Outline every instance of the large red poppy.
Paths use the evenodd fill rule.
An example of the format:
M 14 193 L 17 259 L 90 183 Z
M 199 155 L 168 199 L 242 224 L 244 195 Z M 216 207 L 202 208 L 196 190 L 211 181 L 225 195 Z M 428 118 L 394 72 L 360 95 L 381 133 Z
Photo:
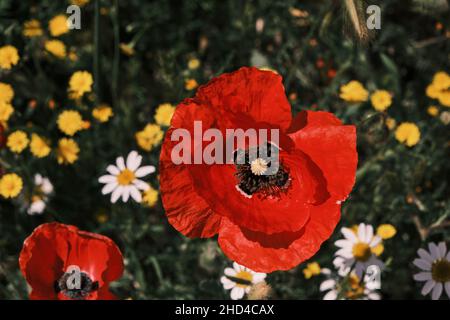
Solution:
M 179 231 L 189 237 L 211 237 L 218 234 L 218 242 L 225 254 L 233 260 L 257 272 L 268 272 L 291 269 L 317 252 L 323 241 L 329 238 L 340 218 L 340 205 L 348 196 L 354 184 L 357 161 L 355 126 L 344 125 L 332 113 L 304 111 L 292 118 L 290 105 L 285 94 L 281 76 L 273 72 L 245 67 L 231 73 L 221 75 L 198 89 L 194 98 L 185 100 L 177 107 L 163 144 L 160 159 L 160 182 L 162 199 L 169 222 Z M 249 171 L 250 165 L 218 164 L 174 164 L 171 158 L 172 150 L 178 142 L 171 141 L 171 134 L 178 128 L 186 129 L 193 135 L 193 121 L 202 121 L 203 130 L 215 127 L 225 134 L 225 129 L 280 129 L 279 149 L 280 169 L 273 177 L 261 178 Z
M 73 226 L 56 223 L 49 223 L 38 226 L 25 241 L 19 259 L 20 268 L 24 277 L 31 287 L 30 299 L 37 300 L 68 300 L 72 299 L 101 300 L 117 299 L 109 290 L 109 283 L 121 277 L 124 268 L 122 254 L 114 242 L 106 236 L 82 231 Z M 77 268 L 79 282 L 76 285 L 75 278 L 68 278 L 75 273 L 73 267 Z

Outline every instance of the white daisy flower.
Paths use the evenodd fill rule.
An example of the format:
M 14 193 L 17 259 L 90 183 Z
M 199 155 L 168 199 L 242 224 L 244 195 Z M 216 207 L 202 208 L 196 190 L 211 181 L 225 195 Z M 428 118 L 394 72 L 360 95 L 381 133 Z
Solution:
M 333 263 L 338 270 L 339 275 L 344 276 L 350 272 L 353 266 L 356 274 L 360 279 L 369 266 L 373 265 L 378 266 L 380 270 L 384 268 L 384 263 L 376 257 L 373 251 L 376 246 L 380 244 L 382 240 L 380 236 L 374 235 L 374 231 L 372 226 L 361 223 L 358 227 L 357 231 L 355 232 L 348 228 L 342 228 L 341 231 L 345 238 L 336 241 L 335 245 L 340 248 L 335 254 L 336 256 Z
M 414 260 L 413 264 L 422 270 L 422 271 L 414 275 L 414 280 L 421 282 L 425 282 L 425 284 L 421 291 L 422 295 L 426 295 L 430 293 L 433 300 L 439 300 L 444 288 L 449 300 L 450 298 L 450 250 L 447 254 L 447 250 L 445 242 L 441 242 L 437 245 L 432 242 L 428 244 L 429 252 L 421 248 L 416 253 L 420 256 Z
M 149 189 L 149 185 L 145 182 L 139 179 L 144 177 L 156 171 L 154 166 L 144 166 L 140 167 L 143 158 L 135 151 L 131 151 L 127 157 L 126 162 L 123 156 L 116 159 L 116 165 L 109 165 L 106 170 L 110 173 L 102 176 L 97 180 L 105 185 L 102 190 L 102 194 L 106 195 L 107 194 L 112 193 L 111 198 L 111 202 L 115 204 L 121 196 L 123 202 L 127 202 L 130 197 L 131 196 L 135 201 L 140 203 L 142 199 L 141 191 L 145 191 Z
M 28 215 L 42 214 L 46 207 L 46 202 L 48 201 L 48 197 L 53 191 L 53 186 L 49 179 L 37 173 L 34 178 L 34 183 L 35 189 L 31 198 L 31 202 L 27 210 Z
M 233 264 L 233 268 L 226 268 L 224 271 L 225 276 L 222 276 L 220 280 L 225 290 L 231 290 L 230 297 L 234 300 L 242 299 L 246 293 L 248 293 L 253 285 L 263 281 L 266 277 L 266 273 L 258 273 L 251 270 L 234 262 Z
M 373 289 L 374 285 L 371 284 L 371 280 L 369 278 L 365 278 L 361 282 L 359 277 L 355 273 L 351 273 L 347 278 L 340 281 L 338 279 L 330 277 L 322 282 L 319 289 L 323 292 L 327 291 L 322 300 L 337 300 L 339 296 L 339 298 L 345 300 L 380 300 L 381 297 L 380 294 Z

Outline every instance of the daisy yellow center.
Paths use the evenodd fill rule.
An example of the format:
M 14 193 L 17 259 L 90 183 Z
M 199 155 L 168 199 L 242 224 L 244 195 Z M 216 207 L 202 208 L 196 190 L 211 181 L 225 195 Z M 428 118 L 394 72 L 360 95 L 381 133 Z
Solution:
M 236 286 L 244 288 L 248 286 L 252 281 L 253 277 L 251 273 L 247 271 L 239 271 L 235 276 L 236 279 L 241 280 L 241 282 L 237 282 L 236 285 Z
M 266 172 L 268 168 L 268 164 L 267 161 L 261 158 L 257 158 L 251 162 L 251 170 L 253 174 L 258 175 L 262 175 Z
M 432 273 L 432 279 L 437 282 L 440 282 L 445 283 L 450 281 L 450 262 L 445 259 L 441 259 L 434 262 L 433 261 L 431 273 Z
M 130 185 L 135 179 L 135 175 L 131 170 L 127 169 L 125 169 L 117 176 L 117 180 L 118 184 L 123 186 Z
M 370 257 L 372 253 L 370 247 L 367 243 L 359 242 L 354 245 L 352 249 L 352 253 L 356 260 L 363 261 L 363 262 L 368 260 Z

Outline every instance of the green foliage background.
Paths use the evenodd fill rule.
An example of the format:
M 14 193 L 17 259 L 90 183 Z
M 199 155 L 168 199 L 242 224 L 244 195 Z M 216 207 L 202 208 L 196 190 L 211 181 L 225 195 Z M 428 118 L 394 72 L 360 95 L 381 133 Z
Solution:
M 382 294 L 385 299 L 421 299 L 420 286 L 411 279 L 416 270 L 412 263 L 418 249 L 430 241 L 449 240 L 449 127 L 427 113 L 427 106 L 435 103 L 425 96 L 425 89 L 437 70 L 450 71 L 449 11 L 442 4 L 446 1 L 377 1 L 382 11 L 382 26 L 365 46 L 352 35 L 339 1 L 274 1 L 192 0 L 188 1 L 92 0 L 82 8 L 82 28 L 59 37 L 68 47 L 76 50 L 79 61 L 57 60 L 44 54 L 41 40 L 22 37 L 23 21 L 38 18 L 44 27 L 54 15 L 64 13 L 69 3 L 48 0 L 34 1 L 0 0 L 0 46 L 10 43 L 19 49 L 22 61 L 9 72 L 0 73 L 0 81 L 10 83 L 15 91 L 14 104 L 16 111 L 9 128 L 43 133 L 55 143 L 63 135 L 56 128 L 56 118 L 60 111 L 73 106 L 67 95 L 68 78 L 76 70 L 88 70 L 94 75 L 97 95 L 78 108 L 87 115 L 97 101 L 113 105 L 115 116 L 107 124 L 95 124 L 75 137 L 81 148 L 79 161 L 69 166 L 59 166 L 53 155 L 45 159 L 34 159 L 28 151 L 16 157 L 7 148 L 0 151 L 5 171 L 18 173 L 24 180 L 26 190 L 32 188 L 32 176 L 38 172 L 49 177 L 55 186 L 55 193 L 42 216 L 28 216 L 17 201 L 0 200 L 0 299 L 18 299 L 27 298 L 27 287 L 18 268 L 18 256 L 24 239 L 40 224 L 55 220 L 109 236 L 120 246 L 126 260 L 126 271 L 122 279 L 112 284 L 113 290 L 120 298 L 147 299 L 205 299 L 228 298 L 219 281 L 225 267 L 231 263 L 221 252 L 214 239 L 187 239 L 174 230 L 167 222 L 160 202 L 152 209 L 133 203 L 111 205 L 107 196 L 102 196 L 97 179 L 115 158 L 137 148 L 133 134 L 153 120 L 155 108 L 166 101 L 175 104 L 194 93 L 183 88 L 186 77 L 194 78 L 202 85 L 214 76 L 247 65 L 268 66 L 278 71 L 283 77 L 287 94 L 298 94 L 291 102 L 295 112 L 317 105 L 319 110 L 330 110 L 345 122 L 358 125 L 359 162 L 356 186 L 343 207 L 340 227 L 363 222 L 372 224 L 391 223 L 397 228 L 398 234 L 386 243 L 383 260 L 389 262 L 387 270 L 382 274 Z M 304 264 L 290 271 L 270 274 L 266 280 L 273 287 L 275 299 L 320 299 L 322 295 L 318 289 L 320 277 L 305 280 L 302 273 Z M 339 98 L 339 87 L 353 79 L 359 80 L 371 91 L 377 88 L 392 91 L 394 103 L 385 114 L 376 112 L 368 103 L 350 105 Z M 415 122 L 422 132 L 419 144 L 411 148 L 401 145 L 383 122 L 388 115 L 399 122 Z M 338 230 L 313 259 L 325 267 L 331 268 L 335 248 L 332 242 L 340 237 Z M 157 166 L 160 151 L 156 149 L 150 152 L 139 151 L 145 156 L 145 163 Z M 119 43 L 134 44 L 135 54 L 129 57 L 119 51 Z M 194 71 L 188 71 L 187 62 L 195 57 L 201 60 L 201 67 Z M 309 13 L 306 18 L 293 17 L 289 8 L 297 8 Z M 258 18 L 264 19 L 264 30 L 260 33 L 254 28 Z M 108 221 L 100 224 L 95 217 L 102 212 L 108 214 Z M 57 107 L 53 112 L 46 107 L 50 99 L 55 99 Z M 337 70 L 334 79 L 326 76 L 330 68 Z M 34 110 L 27 105 L 32 98 L 38 102 Z M 152 186 L 157 187 L 157 176 L 153 175 Z M 443 29 L 435 28 L 438 22 L 443 24 Z M 323 67 L 316 64 L 321 58 Z

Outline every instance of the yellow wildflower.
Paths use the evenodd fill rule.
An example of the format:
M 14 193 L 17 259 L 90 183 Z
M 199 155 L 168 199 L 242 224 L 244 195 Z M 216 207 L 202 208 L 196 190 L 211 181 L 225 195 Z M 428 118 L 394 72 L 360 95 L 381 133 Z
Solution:
M 427 108 L 427 112 L 430 116 L 434 117 L 438 115 L 439 113 L 439 109 L 435 106 L 430 106 Z
M 385 121 L 385 123 L 387 127 L 389 130 L 393 130 L 395 128 L 396 124 L 396 120 L 394 118 L 388 117 Z
M 389 239 L 395 236 L 396 232 L 396 228 L 393 225 L 389 224 L 383 224 L 377 227 L 377 235 L 383 239 L 384 240 Z
M 79 112 L 71 110 L 67 110 L 62 112 L 59 116 L 57 121 L 58 127 L 62 132 L 70 136 L 72 136 L 77 132 L 83 129 L 83 120 Z
M 450 90 L 446 90 L 448 91 L 442 91 L 439 95 L 438 99 L 441 105 L 448 107 L 450 107 Z
M 321 273 L 321 269 L 319 264 L 316 262 L 311 262 L 313 263 L 308 263 L 306 268 L 303 271 L 304 276 L 306 279 L 310 279 L 313 276 L 319 275 Z
M 15 47 L 10 45 L 7 45 L 0 48 L 0 68 L 5 69 L 11 69 L 12 66 L 16 65 L 19 61 L 20 57 L 19 56 L 18 51 Z
M 414 146 L 415 145 L 419 142 L 420 138 L 420 131 L 416 124 L 408 122 L 407 122 L 400 124 L 397 128 L 395 134 L 396 139 L 400 142 L 405 144 L 410 147 Z
M 368 92 L 360 82 L 355 80 L 353 80 L 348 83 L 340 87 L 340 98 L 346 101 L 351 102 L 362 102 L 367 101 L 368 97 Z
M 49 29 L 51 36 L 56 37 L 57 37 L 66 33 L 69 32 L 68 21 L 66 16 L 61 14 L 54 17 L 49 21 Z
M 0 122 L 7 122 L 14 111 L 14 109 L 11 104 L 4 102 L 0 101 Z
M 150 151 L 152 150 L 152 148 L 159 144 L 162 140 L 164 134 L 159 125 L 155 124 L 149 124 L 141 131 L 137 132 L 135 136 L 136 138 L 137 143 L 143 150 Z
M 49 52 L 55 56 L 59 58 L 64 58 L 66 55 L 66 49 L 65 45 L 62 41 L 58 40 L 49 40 L 45 42 L 45 49 Z
M 377 90 L 372 94 L 370 98 L 372 105 L 376 111 L 384 111 L 391 106 L 392 102 L 392 98 L 390 93 L 388 91 L 384 90 Z
M 36 157 L 38 158 L 42 158 L 48 156 L 51 151 L 51 149 L 48 144 L 43 138 L 38 135 L 33 133 L 31 138 L 30 149 L 31 153 Z
M 4 83 L 0 82 L 0 102 L 10 103 L 12 100 L 14 96 L 14 91 L 11 85 Z
M 85 71 L 76 71 L 71 77 L 69 81 L 69 91 L 71 94 L 71 96 L 77 99 L 82 97 L 84 94 L 92 91 L 93 80 L 92 76 L 89 72 Z
M 371 247 L 371 252 L 377 256 L 380 256 L 384 251 L 384 247 L 383 243 L 379 243 L 379 244 L 372 248 Z
M 143 204 L 149 207 L 152 207 L 157 203 L 158 199 L 158 191 L 150 186 L 150 188 L 142 193 L 142 204 Z
M 71 4 L 73 4 L 81 7 L 87 4 L 87 2 L 88 4 L 90 0 L 71 0 Z
M 431 98 L 433 99 L 437 99 L 439 97 L 440 91 L 435 85 L 431 84 L 427 86 L 426 91 L 426 95 Z
M 193 90 L 198 87 L 198 84 L 196 80 L 194 79 L 186 79 L 185 82 L 185 89 L 189 91 L 192 90 Z
M 157 124 L 164 126 L 169 126 L 170 124 L 171 119 L 175 111 L 175 107 L 172 104 L 168 103 L 163 103 L 165 104 L 160 104 L 157 109 L 154 117 Z
M 39 21 L 35 19 L 31 19 L 33 20 L 26 21 L 24 24 L 23 31 L 23 35 L 26 37 L 34 37 L 41 36 L 43 33 L 43 29 L 42 31 L 41 25 Z
M 5 198 L 14 198 L 18 196 L 21 191 L 23 187 L 23 183 L 22 179 L 16 174 L 12 173 L 11 174 L 7 174 L 3 175 L 0 179 L 0 194 Z
M 71 164 L 75 162 L 78 158 L 79 150 L 79 146 L 73 139 L 63 138 L 59 140 L 57 152 L 57 160 L 59 164 Z
M 26 133 L 22 131 L 18 130 L 10 134 L 7 139 L 7 145 L 11 151 L 16 153 L 20 153 L 28 146 L 29 142 L 29 140 Z
M 199 68 L 200 66 L 200 60 L 195 58 L 188 60 L 188 68 L 191 70 L 195 70 Z
M 103 123 L 108 121 L 110 117 L 114 116 L 113 115 L 113 112 L 111 107 L 105 104 L 103 104 L 93 109 L 92 114 L 93 117 L 100 122 L 102 122 Z
M 448 90 L 446 89 L 450 88 L 450 75 L 443 71 L 438 71 L 433 77 L 432 84 L 436 89 L 440 91 L 443 90 Z

